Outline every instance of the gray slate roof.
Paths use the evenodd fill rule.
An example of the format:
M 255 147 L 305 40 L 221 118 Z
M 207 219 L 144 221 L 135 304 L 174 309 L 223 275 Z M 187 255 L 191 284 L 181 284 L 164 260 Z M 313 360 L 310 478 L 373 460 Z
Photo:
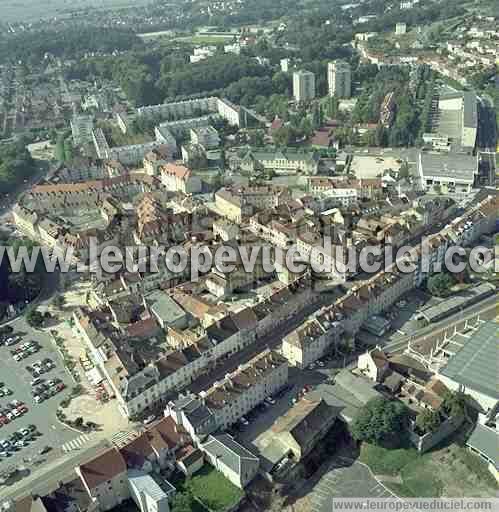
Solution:
M 497 339 L 499 324 L 491 321 L 485 322 L 472 334 L 464 345 L 449 361 L 445 368 L 441 369 L 441 374 L 467 387 L 499 400 L 497 363 L 499 358 L 498 345 Z
M 221 434 L 216 436 L 210 435 L 207 442 L 203 445 L 202 449 L 212 456 L 218 458 L 224 464 L 239 475 L 244 472 L 242 466 L 249 463 L 253 464 L 260 461 L 255 455 L 235 441 L 229 434 Z

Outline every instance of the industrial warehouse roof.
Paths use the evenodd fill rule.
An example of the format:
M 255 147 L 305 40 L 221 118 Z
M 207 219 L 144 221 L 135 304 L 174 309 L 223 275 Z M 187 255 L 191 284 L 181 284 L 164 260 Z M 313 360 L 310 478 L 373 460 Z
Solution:
M 490 283 L 486 282 L 468 289 L 445 300 L 440 303 L 421 310 L 420 315 L 429 322 L 435 322 L 448 315 L 459 310 L 460 308 L 464 308 L 486 297 L 495 293 L 495 286 Z
M 477 159 L 473 156 L 461 154 L 444 154 L 429 153 L 421 152 L 421 161 L 422 171 L 425 178 L 432 177 L 439 177 L 473 181 L 475 173 L 477 169 Z
M 468 340 L 464 342 L 463 347 L 453 356 L 449 360 L 448 364 L 441 370 L 441 374 L 469 388 L 477 391 L 495 399 L 499 399 L 499 393 L 497 383 L 497 363 L 499 354 L 498 350 L 497 337 L 499 325 L 495 322 L 485 322 L 474 332 L 470 333 Z
M 477 424 L 473 432 L 469 438 L 466 444 L 485 457 L 497 468 L 499 467 L 498 455 L 499 435 L 497 431 L 481 424 Z

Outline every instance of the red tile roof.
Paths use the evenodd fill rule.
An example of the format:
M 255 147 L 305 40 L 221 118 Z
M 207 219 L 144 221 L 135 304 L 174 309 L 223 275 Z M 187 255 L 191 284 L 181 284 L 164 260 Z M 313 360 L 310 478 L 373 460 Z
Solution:
M 93 489 L 98 486 L 122 473 L 126 473 L 127 467 L 124 458 L 118 449 L 113 447 L 98 456 L 92 460 L 84 464 L 79 466 L 82 478 L 89 489 Z

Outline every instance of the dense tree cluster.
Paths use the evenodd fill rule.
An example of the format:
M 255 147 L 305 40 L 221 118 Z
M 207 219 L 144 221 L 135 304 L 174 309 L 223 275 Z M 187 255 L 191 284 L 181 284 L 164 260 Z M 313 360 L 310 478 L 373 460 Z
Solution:
M 14 189 L 26 179 L 32 175 L 35 169 L 35 165 L 29 152 L 25 147 L 24 140 L 19 142 L 5 145 L 0 145 L 0 193 L 8 193 Z
M 420 132 L 420 113 L 417 100 L 410 87 L 408 70 L 403 67 L 391 67 L 386 69 L 382 69 L 371 81 L 364 84 L 364 89 L 358 100 L 353 113 L 353 123 L 378 123 L 380 119 L 380 112 L 383 101 L 387 94 L 393 92 L 395 101 L 395 119 L 389 130 L 380 126 L 374 131 L 367 135 L 367 143 L 382 146 L 405 146 L 414 144 Z
M 13 272 L 8 257 L 3 257 L 0 263 L 0 303 L 13 305 L 33 300 L 39 292 L 44 273 L 44 268 L 42 258 L 38 257 L 36 263 L 34 272 L 27 272 L 25 265 L 21 265 L 20 272 Z M 20 247 L 26 246 L 30 255 L 35 244 L 32 241 L 16 239 L 1 242 L 5 245 L 11 248 L 15 257 Z
M 112 28 L 105 30 L 88 26 L 76 25 L 55 31 L 50 28 L 41 31 L 21 32 L 19 34 L 9 35 L 0 38 L 0 62 L 8 61 L 15 62 L 21 60 L 29 63 L 38 64 L 45 54 L 51 54 L 59 57 L 76 58 L 90 52 L 97 52 L 110 53 L 114 51 L 122 51 L 131 49 L 135 45 L 142 45 L 141 41 L 131 30 Z
M 405 405 L 401 402 L 393 400 L 388 400 L 382 397 L 372 399 L 361 409 L 351 425 L 351 433 L 355 440 L 368 442 L 378 444 L 400 438 L 400 436 L 407 418 L 407 410 Z

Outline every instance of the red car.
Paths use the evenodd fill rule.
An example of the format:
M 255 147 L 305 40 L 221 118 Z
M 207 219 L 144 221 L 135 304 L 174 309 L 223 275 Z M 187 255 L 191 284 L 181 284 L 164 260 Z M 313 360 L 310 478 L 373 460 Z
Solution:
M 10 423 L 10 421 L 6 416 L 2 415 L 0 417 L 0 424 L 2 425 Z
M 62 383 L 57 384 L 56 387 L 57 391 L 60 392 L 65 389 L 65 384 L 61 382 Z
M 28 412 L 28 407 L 24 406 L 26 405 L 22 405 L 17 408 L 18 412 L 21 412 L 19 413 L 24 414 Z

